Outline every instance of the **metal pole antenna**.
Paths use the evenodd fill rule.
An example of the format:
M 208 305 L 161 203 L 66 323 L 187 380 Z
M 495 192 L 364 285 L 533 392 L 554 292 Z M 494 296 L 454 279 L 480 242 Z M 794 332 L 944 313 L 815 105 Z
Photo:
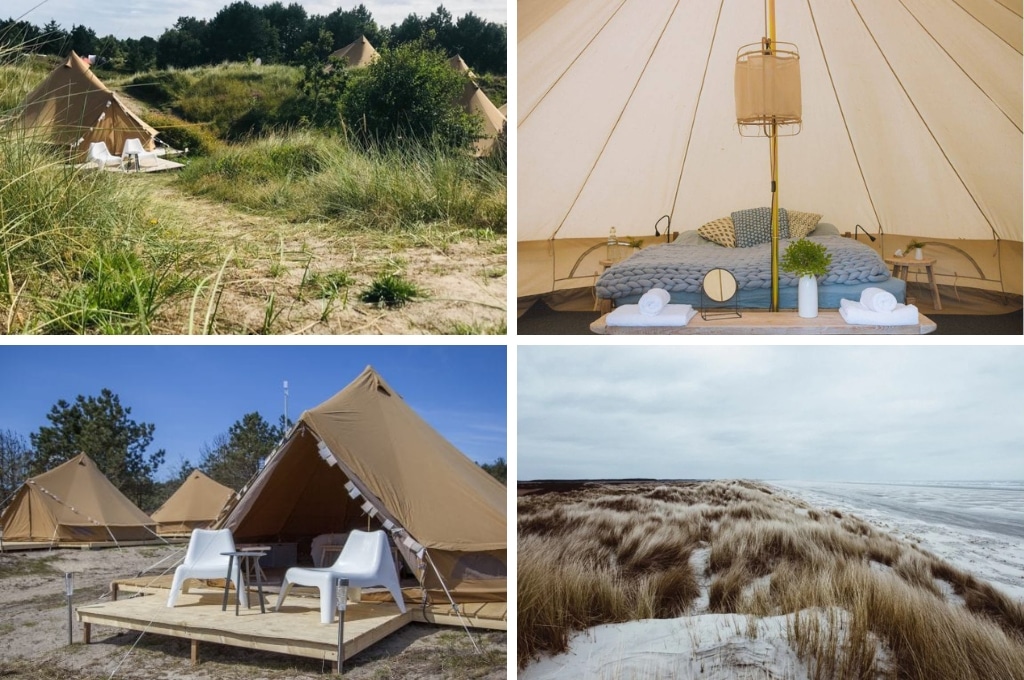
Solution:
M 349 578 L 338 578 L 336 584 L 336 605 L 338 612 L 338 631 L 337 654 L 337 675 L 343 674 L 344 650 L 344 625 L 345 613 L 347 602 L 349 582 Z
M 283 383 L 284 399 L 284 428 L 288 428 L 288 382 L 286 379 Z

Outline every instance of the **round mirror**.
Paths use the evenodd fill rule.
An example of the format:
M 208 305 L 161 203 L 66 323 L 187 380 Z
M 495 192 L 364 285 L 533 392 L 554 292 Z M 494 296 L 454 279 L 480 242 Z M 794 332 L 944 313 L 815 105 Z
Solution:
M 719 302 L 724 302 L 730 300 L 735 294 L 737 290 L 737 283 L 735 278 L 728 270 L 717 268 L 708 271 L 703 280 L 702 285 L 706 295 L 712 300 Z

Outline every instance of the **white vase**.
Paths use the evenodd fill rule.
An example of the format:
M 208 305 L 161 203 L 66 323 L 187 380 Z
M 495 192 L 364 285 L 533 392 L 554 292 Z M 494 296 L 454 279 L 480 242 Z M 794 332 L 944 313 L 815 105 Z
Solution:
M 798 313 L 800 318 L 814 318 L 818 316 L 818 295 L 817 280 L 815 276 L 805 275 L 800 277 L 798 284 Z
M 915 248 L 914 258 L 917 260 L 921 260 L 923 259 L 923 255 L 922 248 Z

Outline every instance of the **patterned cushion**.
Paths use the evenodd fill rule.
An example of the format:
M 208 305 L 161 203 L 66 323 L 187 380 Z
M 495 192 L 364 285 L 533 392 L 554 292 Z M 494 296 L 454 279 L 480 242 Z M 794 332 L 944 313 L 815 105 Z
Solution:
M 788 215 L 790 239 L 797 239 L 805 237 L 816 228 L 818 223 L 821 219 L 822 215 L 797 211 L 787 211 Z
M 736 247 L 744 248 L 771 241 L 771 209 L 766 207 L 737 211 L 731 214 L 735 232 Z M 789 227 L 787 214 L 785 209 L 779 209 L 779 236 L 783 239 L 789 239 Z
M 700 227 L 697 232 L 700 236 L 717 244 L 727 247 L 735 247 L 736 245 L 734 224 L 731 217 L 724 217 L 709 222 Z

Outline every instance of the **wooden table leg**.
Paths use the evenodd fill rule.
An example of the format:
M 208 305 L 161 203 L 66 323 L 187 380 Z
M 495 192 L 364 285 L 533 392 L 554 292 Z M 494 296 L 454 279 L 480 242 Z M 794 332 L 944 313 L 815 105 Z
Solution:
M 932 265 L 926 265 L 926 271 L 929 283 L 932 290 L 934 307 L 937 310 L 941 310 L 942 308 L 939 290 L 935 281 Z

